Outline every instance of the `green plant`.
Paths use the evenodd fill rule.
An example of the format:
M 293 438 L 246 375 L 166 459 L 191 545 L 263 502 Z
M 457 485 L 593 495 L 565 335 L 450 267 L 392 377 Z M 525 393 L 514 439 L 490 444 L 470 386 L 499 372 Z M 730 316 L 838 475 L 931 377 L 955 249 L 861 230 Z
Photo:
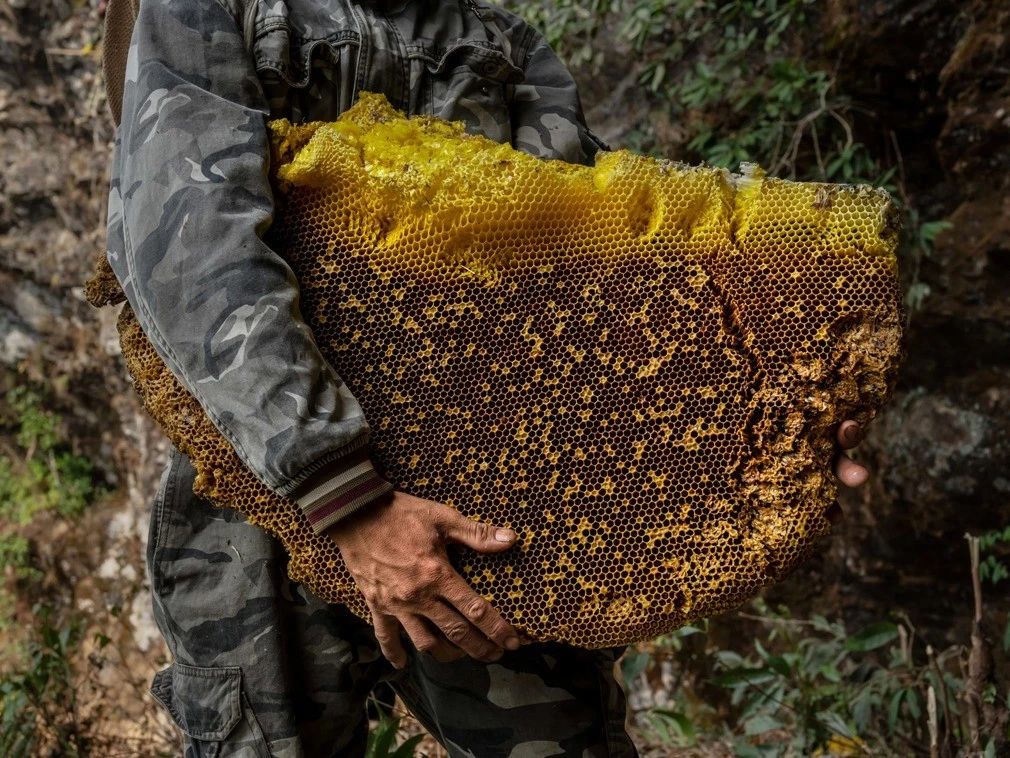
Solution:
M 673 703 L 639 713 L 638 720 L 645 732 L 662 744 L 679 747 L 695 746 L 703 735 L 718 737 L 739 756 L 815 755 L 902 755 L 929 745 L 926 702 L 931 689 L 938 704 L 936 726 L 956 739 L 961 732 L 959 697 L 963 687 L 957 664 L 961 648 L 952 648 L 937 655 L 916 642 L 913 627 L 905 620 L 874 622 L 851 634 L 843 623 L 815 615 L 808 619 L 795 619 L 756 600 L 753 612 L 740 615 L 759 626 L 750 645 L 717 646 L 719 621 L 688 629 L 631 653 L 624 661 L 626 680 L 630 682 L 662 661 L 680 671 Z M 685 637 L 696 637 L 695 657 L 685 656 Z
M 14 534 L 0 534 L 0 567 L 13 567 L 18 577 L 30 576 L 33 571 L 30 564 L 30 545 L 27 539 L 20 535 Z
M 59 416 L 43 407 L 41 394 L 23 386 L 11 391 L 6 398 L 9 410 L 7 422 L 12 428 L 17 447 L 0 458 L 0 516 L 9 523 L 25 525 L 39 512 L 49 510 L 64 516 L 77 516 L 100 492 L 95 485 L 92 465 L 87 459 L 72 452 L 59 433 Z
M 997 550 L 1002 548 L 1004 552 L 1010 551 L 1010 524 L 1005 527 L 989 531 L 979 536 L 979 546 L 983 556 L 979 569 L 980 579 L 995 585 L 1010 577 L 1010 569 L 1001 557 L 997 556 Z
M 978 539 L 979 543 L 980 558 L 978 570 L 980 582 L 986 582 L 992 585 L 999 585 L 1006 579 L 1010 578 L 1010 567 L 1007 563 L 1007 556 L 1010 551 L 1010 524 L 1000 529 L 995 529 L 980 535 Z M 1010 615 L 1008 615 L 1001 637 L 1000 643 L 1004 652 L 1010 653 Z
M 41 514 L 51 513 L 64 517 L 78 516 L 101 492 L 96 485 L 91 464 L 87 459 L 74 453 L 63 437 L 59 415 L 45 407 L 42 392 L 27 386 L 16 386 L 4 395 L 3 405 L 0 409 L 0 426 L 5 433 L 0 439 L 0 568 L 12 569 L 8 577 L 16 581 L 40 579 L 39 571 L 32 565 L 32 551 L 30 542 L 23 532 L 25 527 Z M 14 598 L 11 587 L 0 583 L 0 629 L 11 627 Z
M 88 741 L 78 714 L 76 691 L 73 681 L 70 659 L 80 639 L 79 628 L 72 624 L 60 629 L 50 625 L 47 613 L 41 613 L 39 634 L 30 640 L 23 665 L 19 670 L 0 678 L 0 754 L 16 758 L 43 753 L 65 756 L 79 756 L 88 754 Z
M 397 741 L 401 731 L 401 717 L 384 713 L 378 721 L 369 732 L 366 754 L 366 758 L 412 758 L 415 754 L 416 748 L 424 737 L 423 733 L 414 735 L 399 743 Z
M 521 14 L 536 28 L 542 31 L 548 43 L 573 67 L 585 65 L 597 68 L 603 63 L 599 51 L 593 42 L 601 28 L 601 21 L 609 16 L 615 5 L 613 0 L 590 0 L 586 3 L 575 0 L 523 0 L 511 4 L 512 8 Z

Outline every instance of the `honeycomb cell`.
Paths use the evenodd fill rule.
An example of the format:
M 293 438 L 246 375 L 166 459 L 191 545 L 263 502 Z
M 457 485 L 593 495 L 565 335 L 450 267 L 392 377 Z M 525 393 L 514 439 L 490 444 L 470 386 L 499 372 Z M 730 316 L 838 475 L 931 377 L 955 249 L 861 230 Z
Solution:
M 837 495 L 831 469 L 835 427 L 845 417 L 867 424 L 888 396 L 900 355 L 901 319 L 895 255 L 897 216 L 887 194 L 877 189 L 777 181 L 752 168 L 740 176 L 707 167 L 686 167 L 621 151 L 600 154 L 593 168 L 537 159 L 431 118 L 402 118 L 381 96 L 364 93 L 354 107 L 332 124 L 271 123 L 278 214 L 268 240 L 291 265 L 302 287 L 302 311 L 321 349 L 359 399 L 372 426 L 374 459 L 386 476 L 403 490 L 450 505 L 466 515 L 517 530 L 520 544 L 506 555 L 488 556 L 454 550 L 453 562 L 475 587 L 533 640 L 559 640 L 591 648 L 631 643 L 737 605 L 792 570 L 830 529 L 825 513 Z M 253 476 L 160 359 L 126 306 L 119 321 L 123 353 L 145 406 L 198 471 L 195 491 L 276 534 L 290 552 L 289 574 L 326 600 L 368 613 L 332 541 L 313 533 L 294 501 L 277 497 Z M 122 300 L 114 276 L 104 270 L 88 287 L 93 303 Z

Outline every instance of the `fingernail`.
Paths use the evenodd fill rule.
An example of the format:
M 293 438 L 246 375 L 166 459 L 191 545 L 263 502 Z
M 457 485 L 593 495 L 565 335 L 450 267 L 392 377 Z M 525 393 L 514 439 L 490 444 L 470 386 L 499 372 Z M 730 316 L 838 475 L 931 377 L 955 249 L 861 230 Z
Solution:
M 505 646 L 508 650 L 513 651 L 519 649 L 521 643 L 520 639 L 516 636 L 512 636 L 507 638 L 505 642 Z
M 844 434 L 847 444 L 853 446 L 859 443 L 860 439 L 860 434 L 858 425 L 851 425 L 846 428 Z
M 500 528 L 495 531 L 495 539 L 497 542 L 506 543 L 513 541 L 516 536 L 512 530 L 503 528 Z

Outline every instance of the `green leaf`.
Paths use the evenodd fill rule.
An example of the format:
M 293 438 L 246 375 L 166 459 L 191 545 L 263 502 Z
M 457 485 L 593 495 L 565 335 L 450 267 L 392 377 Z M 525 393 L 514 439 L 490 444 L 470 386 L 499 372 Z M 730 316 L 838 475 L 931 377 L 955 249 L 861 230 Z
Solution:
M 902 689 L 894 693 L 891 698 L 888 708 L 888 733 L 893 735 L 895 731 L 900 713 L 900 709 L 902 701 L 907 691 Z
M 784 657 L 780 656 L 770 656 L 765 660 L 769 667 L 777 673 L 784 677 L 789 677 L 792 673 L 791 667 Z
M 694 742 L 696 733 L 692 722 L 687 716 L 682 713 L 665 709 L 655 709 L 654 713 L 660 716 L 671 723 L 680 737 L 689 742 Z
M 857 730 L 860 732 L 865 730 L 870 722 L 875 706 L 880 705 L 880 698 L 876 693 L 869 690 L 863 689 L 854 699 L 851 704 L 851 714 Z
M 653 70 L 650 85 L 650 89 L 654 92 L 658 91 L 666 74 L 666 67 L 664 63 L 658 63 Z
M 932 291 L 930 286 L 923 282 L 914 282 L 907 290 L 904 300 L 906 305 L 913 311 L 921 309 L 923 304 Z
M 820 667 L 819 672 L 824 679 L 833 684 L 841 682 L 842 676 L 835 664 L 829 662 Z
M 763 758 L 767 753 L 759 748 L 742 739 L 734 740 L 733 747 L 733 754 L 739 758 Z
M 394 740 L 399 726 L 399 719 L 393 718 L 383 718 L 369 734 L 366 758 L 388 758 Z
M 742 656 L 734 651 L 726 650 L 719 650 L 715 652 L 716 661 L 727 669 L 736 668 L 742 665 L 743 661 Z
M 892 622 L 878 622 L 869 625 L 856 634 L 848 638 L 845 643 L 846 649 L 851 652 L 865 652 L 882 647 L 898 637 L 898 627 Z
M 918 692 L 913 689 L 909 689 L 905 699 L 909 712 L 913 719 L 917 720 L 921 718 L 922 712 Z
M 417 747 L 424 738 L 424 734 L 420 734 L 412 737 L 407 740 L 398 747 L 390 758 L 413 758 Z
M 837 714 L 833 712 L 827 711 L 818 714 L 819 719 L 829 730 L 841 736 L 852 738 L 857 736 L 852 730 L 850 726 Z
M 681 638 L 704 632 L 701 628 L 692 625 L 688 625 L 678 629 L 671 633 L 671 636 Z
M 771 681 L 776 678 L 776 674 L 768 668 L 758 668 L 754 669 L 740 668 L 741 669 L 732 670 L 716 677 L 712 681 L 715 685 L 728 688 L 737 686 L 741 684 L 754 684 Z
M 639 651 L 631 651 L 621 661 L 621 669 L 625 684 L 629 687 L 647 667 L 651 661 L 651 657 L 648 653 Z
M 762 734 L 774 730 L 782 728 L 783 724 L 769 715 L 763 714 L 759 714 L 747 720 L 744 724 L 744 730 L 746 735 L 751 736 Z

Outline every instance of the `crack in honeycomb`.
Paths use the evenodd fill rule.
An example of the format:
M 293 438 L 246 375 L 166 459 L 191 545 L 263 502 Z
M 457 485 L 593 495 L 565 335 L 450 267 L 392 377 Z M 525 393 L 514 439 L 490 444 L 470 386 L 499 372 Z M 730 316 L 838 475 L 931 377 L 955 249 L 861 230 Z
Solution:
M 434 119 L 401 117 L 381 96 L 366 94 L 333 124 L 271 123 L 279 214 L 268 239 L 294 268 L 302 289 L 302 310 L 321 349 L 360 401 L 373 429 L 374 459 L 398 487 L 519 533 L 518 547 L 500 556 L 455 552 L 452 560 L 473 586 L 531 638 L 599 648 L 653 637 L 700 617 L 732 608 L 793 569 L 831 529 L 825 513 L 837 495 L 831 468 L 834 430 L 845 417 L 867 423 L 888 396 L 900 355 L 901 319 L 895 257 L 897 215 L 886 193 L 875 189 L 769 180 L 754 168 L 742 177 L 708 167 L 693 168 L 623 152 L 601 153 L 594 168 L 537 159 Z M 126 305 L 119 320 L 124 357 L 146 406 L 198 472 L 195 491 L 274 533 L 290 551 L 289 574 L 322 597 L 368 615 L 332 541 L 314 534 L 293 500 L 277 497 L 253 476 L 162 362 Z M 123 298 L 108 275 L 94 279 L 88 293 L 96 304 Z

